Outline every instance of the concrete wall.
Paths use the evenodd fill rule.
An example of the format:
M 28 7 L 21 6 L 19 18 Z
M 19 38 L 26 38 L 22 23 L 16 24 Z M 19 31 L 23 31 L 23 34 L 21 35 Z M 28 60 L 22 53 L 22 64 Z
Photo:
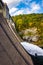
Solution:
M 17 37 L 15 36 L 15 34 L 13 34 L 12 30 L 11 30 L 11 28 L 8 26 L 7 22 L 4 17 L 0 14 L 0 50 L 2 51 L 0 52 L 0 65 L 33 65 L 33 63 L 30 56 L 29 56 L 21 45 L 18 39 L 17 39 Z M 1 46 L 2 45 L 2 46 Z M 2 49 L 2 50 L 1 49 Z
M 4 6 L 3 13 L 4 17 L 8 19 L 9 19 L 9 11 L 6 4 Z

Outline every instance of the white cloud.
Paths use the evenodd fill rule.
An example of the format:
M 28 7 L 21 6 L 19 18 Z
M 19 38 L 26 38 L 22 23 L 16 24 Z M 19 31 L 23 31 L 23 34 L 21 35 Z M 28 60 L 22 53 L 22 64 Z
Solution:
M 25 10 L 18 10 L 18 11 L 14 13 L 14 17 L 16 15 L 23 14 L 23 11 Z
M 23 12 L 25 14 L 30 14 L 31 12 L 29 8 L 25 8 Z
M 13 14 L 13 16 L 21 14 L 28 14 L 33 13 L 28 9 L 30 8 L 26 8 L 19 10 L 15 12 L 13 12 L 15 13 L 10 15 L 12 16 Z
M 5 4 L 6 2 L 8 6 L 9 5 L 13 3 L 15 4 L 20 2 L 22 0 L 2 0 Z
M 27 5 L 29 5 L 30 1 L 33 1 L 31 0 L 23 0 L 21 1 Z
M 34 1 L 31 5 L 31 10 L 34 11 L 39 10 L 40 9 L 40 5 L 35 3 Z
M 15 12 L 13 13 L 15 14 L 10 14 L 14 16 L 17 15 L 22 14 L 26 14 L 37 13 L 40 8 L 38 4 L 33 5 L 35 6 L 35 8 L 31 6 L 31 9 L 27 8 L 24 8 Z
M 15 0 L 3 0 L 3 2 L 9 4 Z
M 27 6 L 27 8 L 23 8 L 19 10 L 18 8 L 14 8 L 14 7 L 11 9 L 10 10 L 11 15 L 16 16 L 14 15 L 25 14 L 37 13 L 40 9 L 40 5 L 35 3 L 36 2 L 32 2 L 29 9 Z M 13 14 L 12 15 L 12 13 L 13 13 Z
M 11 14 L 19 9 L 14 7 L 9 10 L 10 14 Z
M 17 5 L 21 2 L 21 1 L 27 5 L 29 5 L 29 2 L 32 0 L 4 0 L 2 1 L 6 2 L 9 7 L 10 4 L 10 6 L 14 4 L 14 6 L 13 6 L 10 8 L 9 9 L 10 14 L 16 16 L 14 15 L 24 14 L 37 13 L 38 10 L 40 10 L 40 5 L 35 3 L 36 2 L 32 2 L 30 5 L 30 8 L 27 7 L 27 8 L 20 9 L 19 11 L 18 7 L 17 9 L 15 5 Z M 21 7 L 22 7 L 22 6 L 21 5 Z

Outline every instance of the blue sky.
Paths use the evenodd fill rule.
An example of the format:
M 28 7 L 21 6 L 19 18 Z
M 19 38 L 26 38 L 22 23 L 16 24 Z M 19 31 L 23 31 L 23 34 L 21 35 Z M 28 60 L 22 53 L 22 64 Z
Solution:
M 9 8 L 9 12 L 11 15 L 12 16 L 18 15 L 21 14 L 25 14 L 38 13 L 43 13 L 43 0 L 3 0 L 3 2 L 7 3 L 7 4 Z

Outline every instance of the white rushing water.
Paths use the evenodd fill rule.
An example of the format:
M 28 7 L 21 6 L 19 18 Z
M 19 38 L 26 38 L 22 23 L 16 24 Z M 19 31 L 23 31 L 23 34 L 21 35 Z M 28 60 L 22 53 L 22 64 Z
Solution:
M 28 53 L 35 56 L 36 53 L 37 55 L 38 56 L 43 56 L 43 49 L 39 47 L 36 45 L 26 42 L 21 42 L 21 44 L 25 49 Z

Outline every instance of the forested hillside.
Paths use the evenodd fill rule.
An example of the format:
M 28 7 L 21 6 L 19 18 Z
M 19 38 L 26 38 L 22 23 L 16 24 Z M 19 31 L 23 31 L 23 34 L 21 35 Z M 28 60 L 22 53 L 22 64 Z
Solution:
M 16 28 L 17 31 L 22 38 L 22 39 L 27 41 L 30 42 L 31 42 L 38 45 L 43 45 L 43 14 L 24 14 L 26 15 L 22 14 L 24 15 L 12 16 L 13 21 L 14 20 Z

